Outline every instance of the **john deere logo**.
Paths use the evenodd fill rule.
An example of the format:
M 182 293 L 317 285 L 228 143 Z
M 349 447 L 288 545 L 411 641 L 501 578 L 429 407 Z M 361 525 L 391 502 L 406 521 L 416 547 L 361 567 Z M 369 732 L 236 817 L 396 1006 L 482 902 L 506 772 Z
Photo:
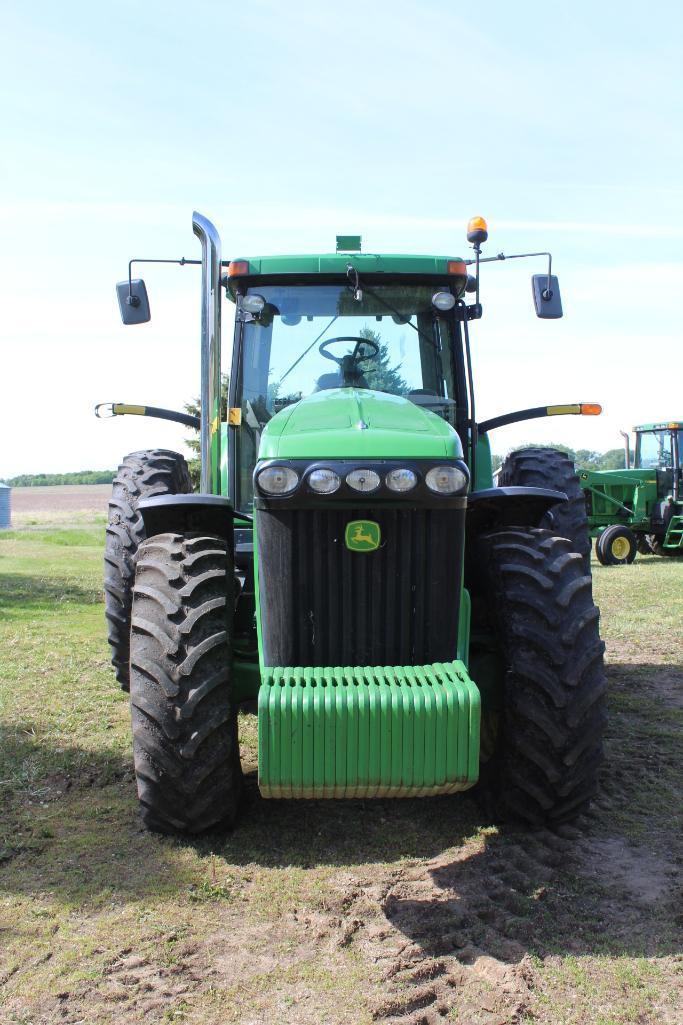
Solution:
M 347 524 L 345 532 L 345 542 L 348 549 L 358 552 L 366 552 L 373 551 L 379 548 L 381 540 L 381 532 L 379 524 L 373 521 L 363 520 L 357 520 Z

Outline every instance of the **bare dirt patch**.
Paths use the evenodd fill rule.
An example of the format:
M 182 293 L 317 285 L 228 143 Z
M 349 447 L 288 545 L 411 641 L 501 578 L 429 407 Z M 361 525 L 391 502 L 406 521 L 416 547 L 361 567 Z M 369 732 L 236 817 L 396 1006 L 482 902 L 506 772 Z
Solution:
M 581 870 L 588 876 L 598 881 L 604 888 L 648 909 L 657 902 L 669 900 L 674 896 L 674 887 L 680 873 L 676 864 L 659 851 L 655 852 L 642 845 L 636 846 L 621 837 L 588 838 L 579 845 Z
M 65 525 L 70 522 L 79 523 L 90 521 L 98 514 L 104 516 L 107 511 L 107 505 L 111 491 L 111 484 L 99 485 L 63 485 L 13 488 L 11 493 L 12 527 L 55 524 Z

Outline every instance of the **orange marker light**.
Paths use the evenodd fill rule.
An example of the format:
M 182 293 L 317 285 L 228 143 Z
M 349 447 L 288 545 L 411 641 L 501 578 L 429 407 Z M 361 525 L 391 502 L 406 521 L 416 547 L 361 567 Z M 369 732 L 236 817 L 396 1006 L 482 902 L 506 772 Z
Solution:
M 447 270 L 448 274 L 467 275 L 467 269 L 465 263 L 460 260 L 449 260 L 447 264 Z
M 231 261 L 228 266 L 228 277 L 232 277 L 249 274 L 249 265 L 248 261 Z
M 602 412 L 602 405 L 595 403 L 581 403 L 581 415 L 600 415 Z

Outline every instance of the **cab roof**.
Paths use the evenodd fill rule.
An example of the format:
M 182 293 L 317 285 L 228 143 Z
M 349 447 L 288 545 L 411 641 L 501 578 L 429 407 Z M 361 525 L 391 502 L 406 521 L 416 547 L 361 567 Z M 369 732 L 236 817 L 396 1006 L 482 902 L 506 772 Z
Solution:
M 228 270 L 229 277 L 238 277 L 294 275 L 345 275 L 349 264 L 360 274 L 375 274 L 466 277 L 467 273 L 465 261 L 456 257 L 407 254 L 378 254 L 355 252 L 339 252 L 324 254 L 300 254 L 243 258 L 232 260 Z M 243 269 L 235 269 L 240 265 L 248 265 Z
M 680 420 L 645 424 L 634 427 L 634 431 L 638 432 L 658 430 L 676 430 L 683 429 L 683 418 L 679 419 Z

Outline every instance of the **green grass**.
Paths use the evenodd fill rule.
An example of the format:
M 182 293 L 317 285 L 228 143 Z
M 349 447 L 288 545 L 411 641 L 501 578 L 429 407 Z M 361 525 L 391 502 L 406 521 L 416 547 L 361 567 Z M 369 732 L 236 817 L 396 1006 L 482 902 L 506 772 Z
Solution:
M 596 851 L 624 851 L 614 875 L 585 855 L 562 855 L 550 875 L 529 865 L 506 876 L 526 839 L 495 829 L 470 798 L 383 802 L 268 802 L 260 799 L 254 781 L 255 725 L 252 717 L 241 719 L 242 760 L 249 768 L 245 814 L 236 832 L 187 842 L 147 834 L 139 825 L 132 772 L 127 698 L 115 687 L 105 640 L 101 586 L 102 527 L 86 524 L 0 533 L 0 1022 L 52 1023 L 73 1018 L 97 1025 L 118 1021 L 257 1022 L 368 1022 L 394 982 L 383 980 L 394 950 L 412 944 L 428 960 L 430 948 L 409 916 L 398 932 L 382 901 L 394 885 L 399 908 L 428 907 L 437 935 L 450 901 L 470 914 L 468 944 L 475 938 L 483 953 L 517 966 L 524 953 L 533 982 L 516 1019 L 559 1025 L 663 1025 L 674 1012 L 675 987 L 680 985 L 680 909 L 662 897 L 649 908 L 628 890 L 640 856 L 665 876 L 680 855 L 682 777 L 679 766 L 683 648 L 683 561 L 639 558 L 633 567 L 594 568 L 610 671 L 610 723 L 602 799 L 586 828 Z M 503 901 L 507 923 L 500 934 L 476 910 L 477 891 Z M 512 941 L 523 953 L 503 954 Z

